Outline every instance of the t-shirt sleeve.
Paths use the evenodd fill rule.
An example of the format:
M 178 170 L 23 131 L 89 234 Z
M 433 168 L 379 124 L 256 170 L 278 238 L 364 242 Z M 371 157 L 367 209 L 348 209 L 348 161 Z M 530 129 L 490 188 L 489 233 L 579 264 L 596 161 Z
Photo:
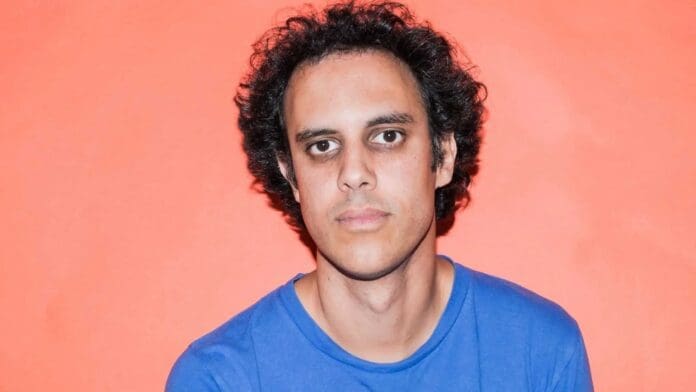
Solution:
M 165 392 L 182 392 L 187 391 L 218 392 L 222 390 L 202 359 L 189 347 L 178 359 L 171 370 L 165 388 Z
M 558 392 L 590 392 L 594 391 L 591 376 L 587 354 L 582 336 L 578 330 L 577 338 L 573 353 L 568 362 L 563 369 L 557 382 L 551 391 Z

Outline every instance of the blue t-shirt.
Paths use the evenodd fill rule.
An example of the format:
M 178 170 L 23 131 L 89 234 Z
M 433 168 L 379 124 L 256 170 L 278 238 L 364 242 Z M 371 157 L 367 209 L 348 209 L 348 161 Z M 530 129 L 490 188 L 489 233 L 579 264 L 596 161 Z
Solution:
M 297 276 L 218 328 L 192 343 L 176 362 L 168 378 L 166 390 L 170 392 L 187 391 L 516 391 L 593 391 L 585 346 L 577 323 L 558 305 L 513 283 L 455 264 L 455 276 L 452 291 L 445 309 L 432 335 L 416 352 L 400 362 L 384 364 L 363 360 L 345 351 L 320 329 L 301 304 L 294 289 L 294 284 L 302 275 Z

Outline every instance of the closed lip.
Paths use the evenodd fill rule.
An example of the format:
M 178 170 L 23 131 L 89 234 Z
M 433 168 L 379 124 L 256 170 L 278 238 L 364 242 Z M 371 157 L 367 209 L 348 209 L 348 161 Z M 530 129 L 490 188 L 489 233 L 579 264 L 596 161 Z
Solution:
M 362 208 L 358 209 L 350 209 L 343 212 L 337 216 L 336 220 L 340 222 L 348 223 L 357 222 L 368 222 L 380 219 L 389 215 L 390 214 L 380 209 L 370 208 Z

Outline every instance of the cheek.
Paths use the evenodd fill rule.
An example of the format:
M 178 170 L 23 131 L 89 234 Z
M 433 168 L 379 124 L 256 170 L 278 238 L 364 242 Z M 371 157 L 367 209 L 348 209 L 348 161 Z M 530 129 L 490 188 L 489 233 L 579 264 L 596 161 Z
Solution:
M 392 198 L 400 204 L 401 208 L 416 209 L 430 208 L 431 201 L 433 203 L 436 179 L 435 173 L 430 168 L 429 154 L 426 159 L 421 155 L 411 155 L 404 158 L 406 159 L 392 160 L 383 166 L 379 178 L 379 188 L 384 192 L 388 192 Z
M 312 172 L 303 172 L 297 179 L 298 190 L 300 194 L 300 206 L 305 220 L 315 220 L 320 216 L 328 216 L 331 205 L 331 198 L 335 193 L 335 189 L 332 189 L 332 183 L 328 176 L 328 173 Z M 336 188 L 334 182 L 333 188 Z

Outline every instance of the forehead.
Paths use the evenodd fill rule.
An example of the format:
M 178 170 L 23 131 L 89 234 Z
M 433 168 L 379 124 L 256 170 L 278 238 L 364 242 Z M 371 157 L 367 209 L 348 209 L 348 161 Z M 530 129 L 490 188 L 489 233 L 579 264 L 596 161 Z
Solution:
M 366 119 L 392 112 L 408 113 L 418 121 L 424 117 L 425 113 L 417 82 L 407 65 L 389 53 L 373 50 L 332 54 L 315 63 L 307 63 L 300 66 L 293 74 L 288 84 L 283 107 L 288 132 L 293 133 L 303 127 L 349 127 L 357 125 Z

